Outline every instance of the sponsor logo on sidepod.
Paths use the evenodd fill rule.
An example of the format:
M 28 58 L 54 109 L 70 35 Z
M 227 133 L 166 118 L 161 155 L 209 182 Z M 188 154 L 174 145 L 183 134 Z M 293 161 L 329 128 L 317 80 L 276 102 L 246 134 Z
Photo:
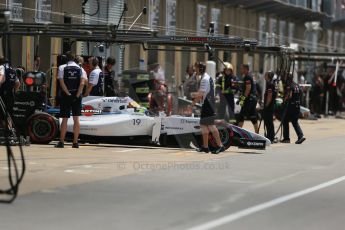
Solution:
M 81 111 L 84 116 L 93 116 L 95 114 L 101 114 L 102 111 L 101 110 L 97 110 L 95 109 L 90 105 L 85 105 L 82 110 L 83 111 Z

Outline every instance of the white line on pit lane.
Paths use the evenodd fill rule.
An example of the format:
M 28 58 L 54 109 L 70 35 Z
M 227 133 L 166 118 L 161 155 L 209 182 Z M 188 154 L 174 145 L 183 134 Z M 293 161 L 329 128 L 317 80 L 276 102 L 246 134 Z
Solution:
M 345 176 L 340 177 L 315 186 L 290 194 L 286 195 L 258 205 L 234 213 L 205 223 L 188 229 L 189 230 L 207 230 L 215 228 L 235 221 L 242 218 L 250 215 L 278 205 L 286 202 L 300 197 L 314 192 L 331 186 L 339 183 L 345 181 Z
M 121 150 L 111 151 L 113 152 L 120 153 L 124 153 L 128 152 L 137 151 L 141 149 L 132 148 L 134 149 L 129 149 Z
M 232 183 L 249 184 L 255 183 L 252 181 L 238 180 L 233 180 L 229 179 L 231 180 L 227 180 L 227 182 Z
M 65 173 L 69 173 L 76 174 L 85 175 L 90 174 L 90 172 L 79 170 L 68 169 L 64 170 Z

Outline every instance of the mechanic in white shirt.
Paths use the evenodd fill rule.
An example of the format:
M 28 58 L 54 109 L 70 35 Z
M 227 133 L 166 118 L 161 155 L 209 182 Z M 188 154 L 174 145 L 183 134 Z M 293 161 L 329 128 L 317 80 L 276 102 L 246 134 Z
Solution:
M 209 143 L 209 132 L 211 132 L 218 146 L 218 148 L 211 152 L 214 154 L 217 154 L 221 152 L 225 151 L 224 147 L 221 142 L 219 132 L 217 128 L 214 124 L 215 118 L 216 117 L 215 112 L 215 99 L 214 82 L 212 78 L 206 73 L 206 66 L 203 62 L 199 62 L 196 69 L 197 75 L 201 75 L 201 79 L 200 86 L 198 92 L 192 94 L 192 98 L 194 98 L 193 103 L 198 102 L 202 103 L 200 122 L 201 129 L 203 140 L 203 145 L 196 150 L 199 152 L 204 152 L 209 153 L 208 141 Z
M 94 96 L 103 96 L 104 94 L 104 76 L 102 71 L 99 66 L 99 62 L 97 58 L 95 57 L 94 57 L 91 62 L 93 70 L 91 72 L 89 78 L 89 82 L 85 93 L 84 96 L 89 96 L 87 95 Z

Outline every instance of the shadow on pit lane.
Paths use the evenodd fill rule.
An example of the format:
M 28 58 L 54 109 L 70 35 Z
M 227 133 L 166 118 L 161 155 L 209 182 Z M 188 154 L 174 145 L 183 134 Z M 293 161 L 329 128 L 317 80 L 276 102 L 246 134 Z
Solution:
M 124 145 L 118 144 L 92 144 L 86 143 L 88 144 L 83 144 L 79 143 L 80 147 L 90 147 L 109 148 L 121 148 L 136 149 L 140 148 L 141 149 L 155 149 L 174 150 L 191 150 L 191 148 L 175 148 L 160 146 L 154 146 L 132 145 L 128 145 L 122 144 Z M 65 141 L 65 146 L 71 147 L 72 145 L 72 143 L 68 142 L 66 143 Z M 55 144 L 56 143 L 51 143 L 48 145 L 54 146 Z

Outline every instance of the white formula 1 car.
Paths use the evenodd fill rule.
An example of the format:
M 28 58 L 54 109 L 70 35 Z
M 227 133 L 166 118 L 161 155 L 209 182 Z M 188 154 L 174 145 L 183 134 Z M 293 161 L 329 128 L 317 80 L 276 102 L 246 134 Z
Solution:
M 201 138 L 200 126 L 198 117 L 170 116 L 166 116 L 163 114 L 156 116 L 151 115 L 148 110 L 139 106 L 135 101 L 128 97 L 90 97 L 83 98 L 83 108 L 82 112 L 83 116 L 80 117 L 80 136 L 81 142 L 98 143 L 118 143 L 131 144 L 135 143 L 148 144 L 159 144 L 165 146 L 170 146 L 189 147 L 191 143 L 195 146 L 200 144 Z M 222 142 L 227 149 L 232 145 L 244 148 L 265 149 L 266 146 L 270 145 L 270 141 L 266 138 L 262 136 L 236 126 L 222 122 L 218 122 L 217 126 L 220 132 Z M 73 120 L 69 118 L 68 127 L 68 131 L 71 135 L 73 131 Z M 209 148 L 216 148 L 216 144 L 211 134 Z

